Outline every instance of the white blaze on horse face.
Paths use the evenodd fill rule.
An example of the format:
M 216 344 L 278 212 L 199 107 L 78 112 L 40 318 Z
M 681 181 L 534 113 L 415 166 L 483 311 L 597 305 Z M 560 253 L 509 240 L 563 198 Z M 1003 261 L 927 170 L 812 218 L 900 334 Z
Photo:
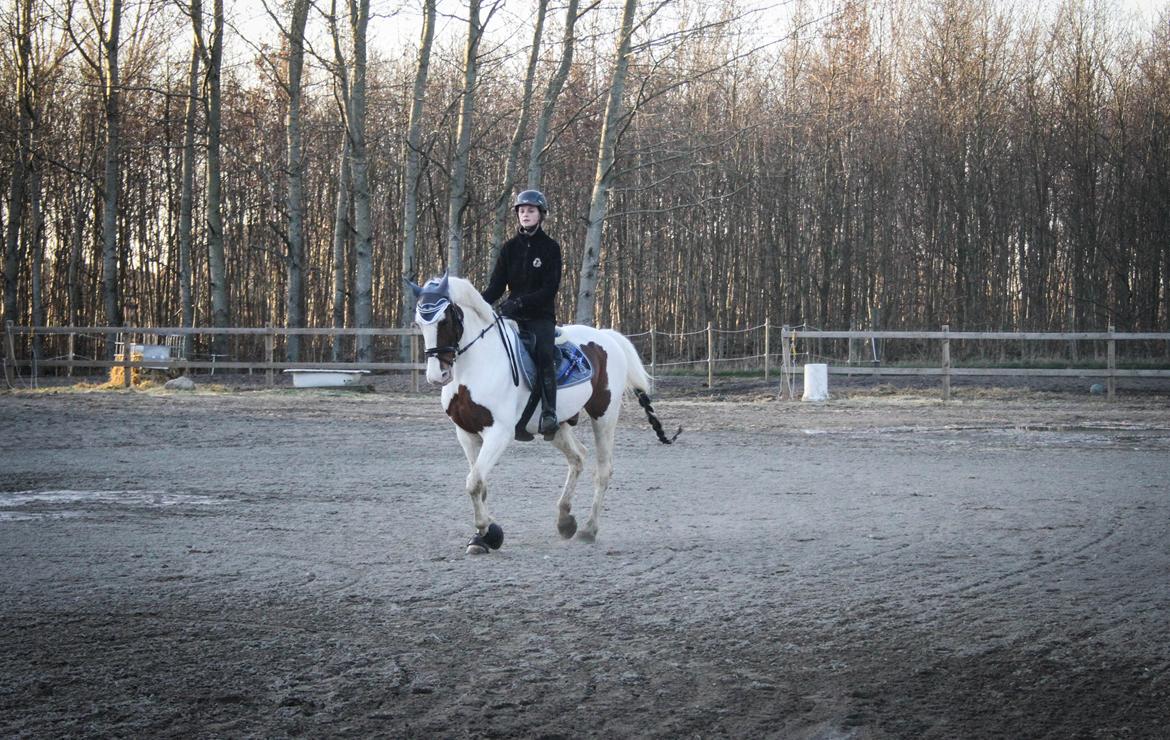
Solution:
M 426 359 L 426 378 L 429 384 L 440 386 L 448 384 L 452 379 L 451 367 L 442 364 L 437 357 L 431 356 Z M 437 346 L 437 324 L 424 324 L 419 326 L 422 332 L 425 347 L 429 348 Z
M 443 386 L 451 382 L 452 376 L 450 368 L 442 365 L 437 358 L 432 357 L 427 359 L 426 372 L 426 380 L 432 385 Z

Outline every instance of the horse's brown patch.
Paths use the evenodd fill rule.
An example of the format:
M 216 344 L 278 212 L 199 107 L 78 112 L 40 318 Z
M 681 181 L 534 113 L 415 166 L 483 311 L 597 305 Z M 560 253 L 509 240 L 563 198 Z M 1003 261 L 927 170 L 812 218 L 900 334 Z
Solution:
M 494 421 L 493 415 L 489 409 L 475 402 L 472 398 L 470 390 L 465 385 L 460 385 L 459 389 L 452 398 L 446 409 L 447 414 L 457 426 L 472 434 L 478 434 L 485 428 L 493 425 Z
M 591 342 L 580 347 L 592 365 L 593 375 L 591 380 L 592 388 L 592 394 L 584 406 L 585 411 L 595 420 L 605 414 L 610 405 L 612 396 L 609 387 L 607 371 L 607 354 L 603 347 Z
M 446 310 L 437 328 L 437 347 L 445 347 L 456 348 L 462 336 L 463 330 L 463 313 L 461 308 L 453 302 Z M 456 358 L 455 350 L 438 353 L 436 356 L 443 365 L 452 366 Z

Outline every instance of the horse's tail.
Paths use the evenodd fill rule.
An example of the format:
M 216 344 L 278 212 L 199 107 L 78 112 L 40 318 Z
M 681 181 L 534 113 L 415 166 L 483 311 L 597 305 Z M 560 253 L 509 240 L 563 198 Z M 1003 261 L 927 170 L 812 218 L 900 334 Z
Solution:
M 644 410 L 651 425 L 661 443 L 670 444 L 678 437 L 682 430 L 681 425 L 672 437 L 667 437 L 660 421 L 654 413 L 648 393 L 651 389 L 652 380 L 634 346 L 623 334 L 612 329 L 604 330 L 621 349 L 626 358 L 626 383 L 633 393 Z

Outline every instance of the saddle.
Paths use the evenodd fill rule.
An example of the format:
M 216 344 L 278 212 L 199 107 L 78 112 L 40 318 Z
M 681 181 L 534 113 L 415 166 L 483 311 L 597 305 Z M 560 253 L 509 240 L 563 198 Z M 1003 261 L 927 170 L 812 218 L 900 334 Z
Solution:
M 590 381 L 593 375 L 593 370 L 590 362 L 579 346 L 561 337 L 561 331 L 557 329 L 556 349 L 557 353 L 557 389 L 571 387 Z M 523 351 L 517 353 L 520 365 L 521 374 L 526 380 L 529 388 L 536 387 L 536 369 L 534 359 L 535 337 L 529 332 L 512 328 L 512 333 Z

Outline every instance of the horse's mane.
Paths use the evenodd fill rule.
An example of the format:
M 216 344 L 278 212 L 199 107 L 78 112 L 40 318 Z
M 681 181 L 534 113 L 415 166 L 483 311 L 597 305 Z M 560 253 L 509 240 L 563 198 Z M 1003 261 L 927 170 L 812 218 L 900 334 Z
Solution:
M 490 305 L 484 300 L 477 289 L 467 279 L 452 276 L 448 277 L 448 289 L 451 300 L 458 304 L 466 310 L 473 311 L 484 323 L 491 323 L 494 319 L 494 315 Z

